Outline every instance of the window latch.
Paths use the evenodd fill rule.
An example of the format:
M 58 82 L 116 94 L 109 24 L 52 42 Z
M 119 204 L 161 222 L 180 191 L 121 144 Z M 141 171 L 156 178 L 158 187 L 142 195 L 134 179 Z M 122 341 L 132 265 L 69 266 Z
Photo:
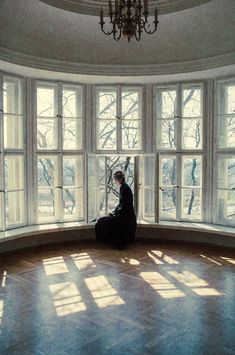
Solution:
M 166 190 L 162 187 L 159 187 L 160 190 L 164 192 Z
M 62 186 L 56 186 L 56 188 L 60 189 L 64 189 L 63 188 Z
M 174 185 L 173 187 L 178 189 L 180 187 L 178 185 Z

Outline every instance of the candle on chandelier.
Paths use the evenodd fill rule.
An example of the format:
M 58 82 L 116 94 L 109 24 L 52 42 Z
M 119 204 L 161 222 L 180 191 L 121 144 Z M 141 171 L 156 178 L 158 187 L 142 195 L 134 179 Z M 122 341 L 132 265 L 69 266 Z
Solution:
M 158 11 L 156 7 L 155 8 L 155 24 L 159 23 L 158 22 Z
M 111 0 L 109 0 L 109 13 L 111 16 L 112 12 L 112 5 Z
M 103 23 L 104 21 L 103 12 L 103 8 L 101 8 L 100 11 L 100 22 Z
M 115 0 L 115 13 L 117 17 L 118 14 L 118 0 Z
M 146 13 L 147 15 L 148 11 L 148 0 L 144 0 L 144 13 Z

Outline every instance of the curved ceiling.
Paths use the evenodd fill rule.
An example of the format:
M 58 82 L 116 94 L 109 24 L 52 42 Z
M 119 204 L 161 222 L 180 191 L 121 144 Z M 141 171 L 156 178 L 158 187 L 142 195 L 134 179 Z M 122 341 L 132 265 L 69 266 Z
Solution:
M 235 27 L 235 0 L 212 0 L 204 4 L 182 11 L 160 15 L 158 31 L 152 35 L 144 35 L 139 43 L 134 40 L 129 43 L 123 38 L 117 43 L 112 38 L 101 33 L 98 17 L 66 11 L 37 0 L 0 0 L 0 59 L 7 61 L 38 68 L 85 74 L 108 75 L 145 75 L 187 72 L 235 64 L 235 43 L 234 39 Z M 155 0 L 160 5 L 170 5 L 187 3 L 183 0 Z M 90 0 L 76 0 L 82 3 L 100 3 L 101 1 Z M 192 6 L 203 1 L 187 0 Z M 61 0 L 54 0 L 57 4 Z M 71 3 L 77 1 L 70 0 Z
M 98 15 L 101 7 L 103 7 L 105 13 L 108 13 L 108 0 L 39 0 L 52 6 L 60 8 L 66 10 L 79 13 L 93 15 Z M 213 0 L 149 0 L 149 9 L 151 13 L 157 5 L 160 14 L 171 13 L 171 12 L 180 11 L 186 9 L 203 4 Z

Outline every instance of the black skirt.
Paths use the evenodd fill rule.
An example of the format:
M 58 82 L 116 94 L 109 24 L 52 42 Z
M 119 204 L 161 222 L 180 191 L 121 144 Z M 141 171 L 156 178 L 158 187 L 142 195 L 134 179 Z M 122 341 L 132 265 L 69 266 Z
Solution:
M 103 217 L 98 220 L 95 227 L 96 237 L 97 241 L 103 243 L 109 243 L 117 247 L 121 248 L 125 247 L 128 243 L 134 243 L 135 239 L 136 223 L 136 218 L 134 213 L 132 216 L 126 216 L 120 215 Z

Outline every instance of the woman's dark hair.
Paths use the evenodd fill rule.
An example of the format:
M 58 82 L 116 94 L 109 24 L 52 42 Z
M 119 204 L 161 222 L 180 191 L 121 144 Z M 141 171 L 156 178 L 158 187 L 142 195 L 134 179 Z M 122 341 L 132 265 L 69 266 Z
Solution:
M 125 181 L 125 176 L 124 172 L 119 170 L 120 171 L 116 171 L 113 175 L 113 177 L 116 181 L 117 179 L 120 183 L 124 183 Z

